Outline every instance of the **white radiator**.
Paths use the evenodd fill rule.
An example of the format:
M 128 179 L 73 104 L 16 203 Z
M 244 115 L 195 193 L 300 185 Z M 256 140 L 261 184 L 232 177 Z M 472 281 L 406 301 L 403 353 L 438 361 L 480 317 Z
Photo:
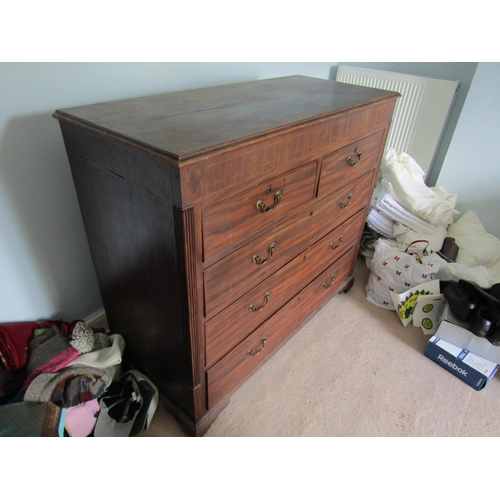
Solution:
M 460 82 L 456 81 L 429 78 L 381 70 L 348 66 L 338 66 L 336 81 L 386 90 L 395 91 L 403 95 L 397 101 L 387 142 L 386 149 L 393 148 L 399 153 L 404 152 L 414 158 L 424 171 L 428 173 L 434 157 Z

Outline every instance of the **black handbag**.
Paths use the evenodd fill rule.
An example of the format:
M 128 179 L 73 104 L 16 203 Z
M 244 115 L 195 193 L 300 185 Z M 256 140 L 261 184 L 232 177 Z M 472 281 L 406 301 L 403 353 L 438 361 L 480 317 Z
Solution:
M 450 237 L 446 237 L 443 242 L 443 245 L 440 251 L 436 252 L 438 255 L 448 262 L 455 262 L 459 251 L 459 248 L 455 241 L 455 238 Z

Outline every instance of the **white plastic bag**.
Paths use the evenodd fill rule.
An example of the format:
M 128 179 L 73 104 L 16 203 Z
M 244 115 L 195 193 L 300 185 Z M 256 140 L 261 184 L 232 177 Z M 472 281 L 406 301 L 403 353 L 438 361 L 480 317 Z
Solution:
M 455 262 L 449 263 L 444 261 L 441 266 L 438 273 L 438 278 L 443 281 L 457 281 L 461 279 L 473 282 L 482 288 L 489 289 L 494 283 L 494 275 L 493 271 L 483 266 L 479 266 L 469 267 Z
M 400 294 L 415 286 L 425 282 L 437 279 L 437 274 L 444 260 L 435 254 L 424 256 L 411 254 L 388 244 L 384 239 L 379 238 L 374 245 L 375 251 L 370 267 L 371 274 L 365 289 L 368 300 L 378 306 L 390 310 L 395 310 L 390 292 Z

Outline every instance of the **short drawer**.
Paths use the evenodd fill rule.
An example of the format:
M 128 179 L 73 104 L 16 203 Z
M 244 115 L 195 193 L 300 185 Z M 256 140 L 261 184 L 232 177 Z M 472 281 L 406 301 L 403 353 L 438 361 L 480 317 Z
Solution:
M 287 303 L 273 316 L 251 335 L 244 340 L 225 357 L 210 369 L 207 372 L 208 408 L 211 408 L 248 376 L 263 361 L 292 333 L 296 331 L 305 320 L 338 291 L 350 274 L 356 248 L 353 248 L 322 273 L 304 289 Z
M 280 220 L 299 210 L 302 204 L 314 198 L 314 189 L 318 162 L 314 161 L 268 181 L 219 203 L 203 211 L 203 242 L 204 260 L 211 258 L 227 248 L 231 247 L 244 239 L 248 240 L 253 234 L 271 227 Z
M 324 157 L 322 161 L 318 197 L 334 191 L 347 184 L 375 167 L 378 159 L 384 133 L 382 131 L 360 140 Z
M 273 314 L 313 279 L 317 276 L 320 271 L 333 262 L 358 242 L 364 222 L 364 211 L 362 210 L 318 241 L 310 248 L 298 256 L 210 320 L 205 324 L 205 337 L 206 363 L 208 367 L 219 359 Z
M 261 282 L 314 243 L 332 229 L 345 221 L 366 205 L 373 178 L 373 171 L 360 178 L 274 228 L 208 268 L 204 272 L 205 310 L 206 318 L 220 311 L 247 289 Z

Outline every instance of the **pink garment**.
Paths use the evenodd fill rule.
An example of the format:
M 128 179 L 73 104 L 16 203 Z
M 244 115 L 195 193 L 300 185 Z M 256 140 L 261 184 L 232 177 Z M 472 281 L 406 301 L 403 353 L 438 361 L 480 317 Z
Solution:
M 36 369 L 31 372 L 25 381 L 23 385 L 23 390 L 27 388 L 32 381 L 41 373 L 55 373 L 65 367 L 79 356 L 81 354 L 74 347 L 70 346 L 63 351 L 63 352 L 56 356 L 48 362 Z
M 97 417 L 96 416 L 100 409 L 97 399 L 91 399 L 93 400 L 66 409 L 64 426 L 68 433 L 72 437 L 86 437 L 90 435 L 95 426 Z

